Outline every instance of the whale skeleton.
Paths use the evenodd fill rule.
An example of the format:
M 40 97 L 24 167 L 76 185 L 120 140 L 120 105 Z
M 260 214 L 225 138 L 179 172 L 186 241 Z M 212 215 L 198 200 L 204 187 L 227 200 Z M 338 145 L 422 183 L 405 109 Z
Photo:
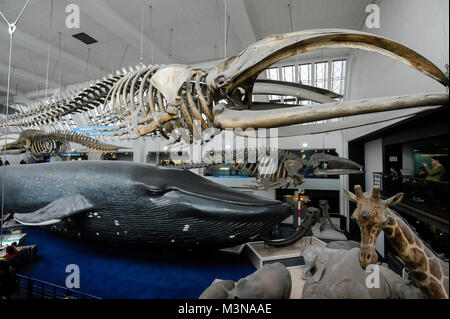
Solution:
M 106 153 L 107 152 L 113 152 L 125 147 L 104 143 L 96 139 L 73 132 L 69 131 L 61 131 L 47 132 L 40 130 L 27 129 L 19 133 L 7 134 L 7 143 L 4 143 L 5 140 L 4 135 L 0 137 L 0 151 L 5 152 L 10 155 L 16 155 L 24 153 L 30 153 L 34 158 L 38 158 L 43 155 L 54 156 L 59 155 L 68 147 L 68 143 L 75 143 L 83 146 L 90 150 Z
M 442 105 L 448 103 L 448 93 L 429 93 L 339 102 L 335 100 L 339 95 L 325 90 L 278 81 L 261 81 L 256 78 L 271 65 L 291 56 L 318 49 L 329 48 L 353 48 L 376 52 L 397 60 L 448 87 L 448 77 L 433 63 L 409 48 L 386 38 L 359 31 L 335 29 L 320 29 L 272 35 L 251 45 L 239 54 L 223 60 L 210 70 L 180 64 L 160 65 L 139 65 L 134 68 L 124 69 L 99 81 L 93 82 L 86 88 L 74 89 L 61 93 L 61 100 L 55 97 L 39 102 L 30 112 L 13 114 L 1 122 L 0 126 L 21 126 L 28 127 L 52 125 L 67 115 L 96 109 L 99 123 L 110 125 L 110 130 L 122 130 L 108 133 L 112 136 L 124 136 L 134 138 L 149 135 L 161 136 L 174 142 L 181 141 L 189 142 L 203 138 L 200 130 L 236 128 L 276 128 L 329 119 L 396 110 Z M 258 94 L 270 94 L 294 96 L 301 100 L 315 101 L 319 104 L 301 106 L 293 106 L 289 104 L 261 104 L 252 102 L 252 96 Z M 355 127 L 354 123 L 340 125 L 340 128 Z M 366 120 L 362 125 L 371 124 Z M 320 132 L 327 131 L 325 126 Z
M 315 153 L 307 160 L 301 158 L 296 154 L 287 150 L 270 150 L 270 154 L 266 154 L 266 149 L 243 149 L 224 151 L 218 155 L 213 152 L 202 154 L 202 161 L 197 163 L 185 163 L 169 165 L 168 167 L 186 170 L 192 169 L 213 167 L 223 163 L 231 164 L 231 166 L 238 175 L 245 175 L 256 178 L 256 184 L 248 187 L 260 190 L 272 190 L 284 187 L 289 187 L 292 183 L 295 188 L 303 183 L 304 175 L 309 168 L 315 176 L 332 175 L 340 175 L 361 174 L 365 173 L 363 166 L 355 162 L 345 158 L 325 153 Z

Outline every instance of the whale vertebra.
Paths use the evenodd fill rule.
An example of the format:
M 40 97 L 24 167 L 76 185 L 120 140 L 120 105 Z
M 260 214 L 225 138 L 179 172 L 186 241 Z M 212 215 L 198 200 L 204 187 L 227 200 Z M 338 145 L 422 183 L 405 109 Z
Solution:
M 174 169 L 165 169 L 146 164 L 138 164 L 130 162 L 96 161 L 79 161 L 13 166 L 5 167 L 5 212 L 14 213 L 15 220 L 25 225 L 47 226 L 56 231 L 66 233 L 76 237 L 137 245 L 151 245 L 196 248 L 200 247 L 223 248 L 243 243 L 269 229 L 294 212 L 288 204 L 242 193 L 208 180 L 191 172 Z M 0 182 L 3 178 L 3 170 L 0 170 Z

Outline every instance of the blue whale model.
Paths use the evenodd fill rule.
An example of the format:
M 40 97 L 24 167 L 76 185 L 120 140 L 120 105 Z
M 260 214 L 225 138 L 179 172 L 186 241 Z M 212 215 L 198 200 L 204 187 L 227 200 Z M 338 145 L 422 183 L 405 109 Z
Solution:
M 25 225 L 48 226 L 55 231 L 65 233 L 74 237 L 137 245 L 152 245 L 193 248 L 200 247 L 223 248 L 246 242 L 274 226 L 292 213 L 292 209 L 288 204 L 242 193 L 210 181 L 189 171 L 161 168 L 146 164 L 138 164 L 130 162 L 100 161 L 78 161 L 43 164 L 12 166 L 6 167 L 5 211 L 14 214 L 15 220 Z M 0 171 L 0 182 L 3 178 L 3 167 Z

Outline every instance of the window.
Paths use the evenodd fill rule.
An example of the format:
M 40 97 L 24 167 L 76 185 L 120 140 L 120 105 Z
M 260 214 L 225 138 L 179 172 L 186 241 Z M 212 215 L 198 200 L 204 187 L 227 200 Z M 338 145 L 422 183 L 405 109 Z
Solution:
M 332 91 L 339 94 L 344 95 L 345 91 L 347 64 L 345 59 L 338 59 L 336 60 L 321 60 L 297 65 L 288 65 L 277 67 L 272 67 L 266 70 L 265 74 L 267 79 L 276 80 L 280 80 L 288 82 L 300 83 L 304 85 L 312 86 Z M 269 95 L 268 98 L 271 103 L 281 103 L 301 105 L 308 105 L 315 104 L 315 102 L 307 101 L 303 101 L 293 96 L 287 96 Z
M 312 65 L 313 64 L 309 63 L 307 64 L 303 64 L 299 65 L 299 81 L 302 85 L 306 85 L 310 86 L 312 82 Z M 310 105 L 312 101 L 299 101 L 300 106 L 301 105 Z
M 319 88 L 328 89 L 328 76 L 329 62 L 320 62 L 314 64 L 315 68 L 315 71 L 314 86 Z
M 285 66 L 281 68 L 282 74 L 282 80 L 288 82 L 295 82 L 295 66 L 291 65 L 292 66 Z
M 332 61 L 332 76 L 331 83 L 332 91 L 339 94 L 343 95 L 344 93 L 345 78 L 346 70 L 346 60 L 335 60 L 337 61 Z
M 295 83 L 295 68 L 294 64 L 289 66 L 284 66 L 281 68 L 282 74 L 282 80 L 287 82 L 291 82 Z M 297 100 L 295 96 L 283 96 L 283 103 L 290 104 L 297 104 Z
M 267 79 L 274 80 L 279 80 L 279 75 L 278 68 L 276 67 L 272 68 L 270 68 L 266 70 L 266 73 Z
M 279 69 L 278 67 L 274 67 L 266 70 L 266 75 L 267 79 L 272 80 L 279 80 Z M 280 102 L 281 102 L 281 96 L 275 95 L 268 95 L 269 102 L 273 103 Z
M 311 85 L 312 80 L 311 63 L 307 63 L 309 64 L 301 64 L 299 70 L 299 79 L 301 84 L 307 85 Z

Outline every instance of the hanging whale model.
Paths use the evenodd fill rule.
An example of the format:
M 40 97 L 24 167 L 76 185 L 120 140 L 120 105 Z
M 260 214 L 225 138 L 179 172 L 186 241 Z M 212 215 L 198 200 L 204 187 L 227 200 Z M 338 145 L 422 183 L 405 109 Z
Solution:
M 249 241 L 272 227 L 294 212 L 288 204 L 242 193 L 208 180 L 189 171 L 161 168 L 146 164 L 138 164 L 130 162 L 98 161 L 74 161 L 66 162 L 13 166 L 0 169 L 0 181 L 3 181 L 3 169 L 5 169 L 5 212 L 14 213 L 14 219 L 23 225 L 36 226 L 46 226 L 55 231 L 76 237 L 122 244 L 167 246 L 187 248 L 205 247 L 216 248 L 228 247 Z

